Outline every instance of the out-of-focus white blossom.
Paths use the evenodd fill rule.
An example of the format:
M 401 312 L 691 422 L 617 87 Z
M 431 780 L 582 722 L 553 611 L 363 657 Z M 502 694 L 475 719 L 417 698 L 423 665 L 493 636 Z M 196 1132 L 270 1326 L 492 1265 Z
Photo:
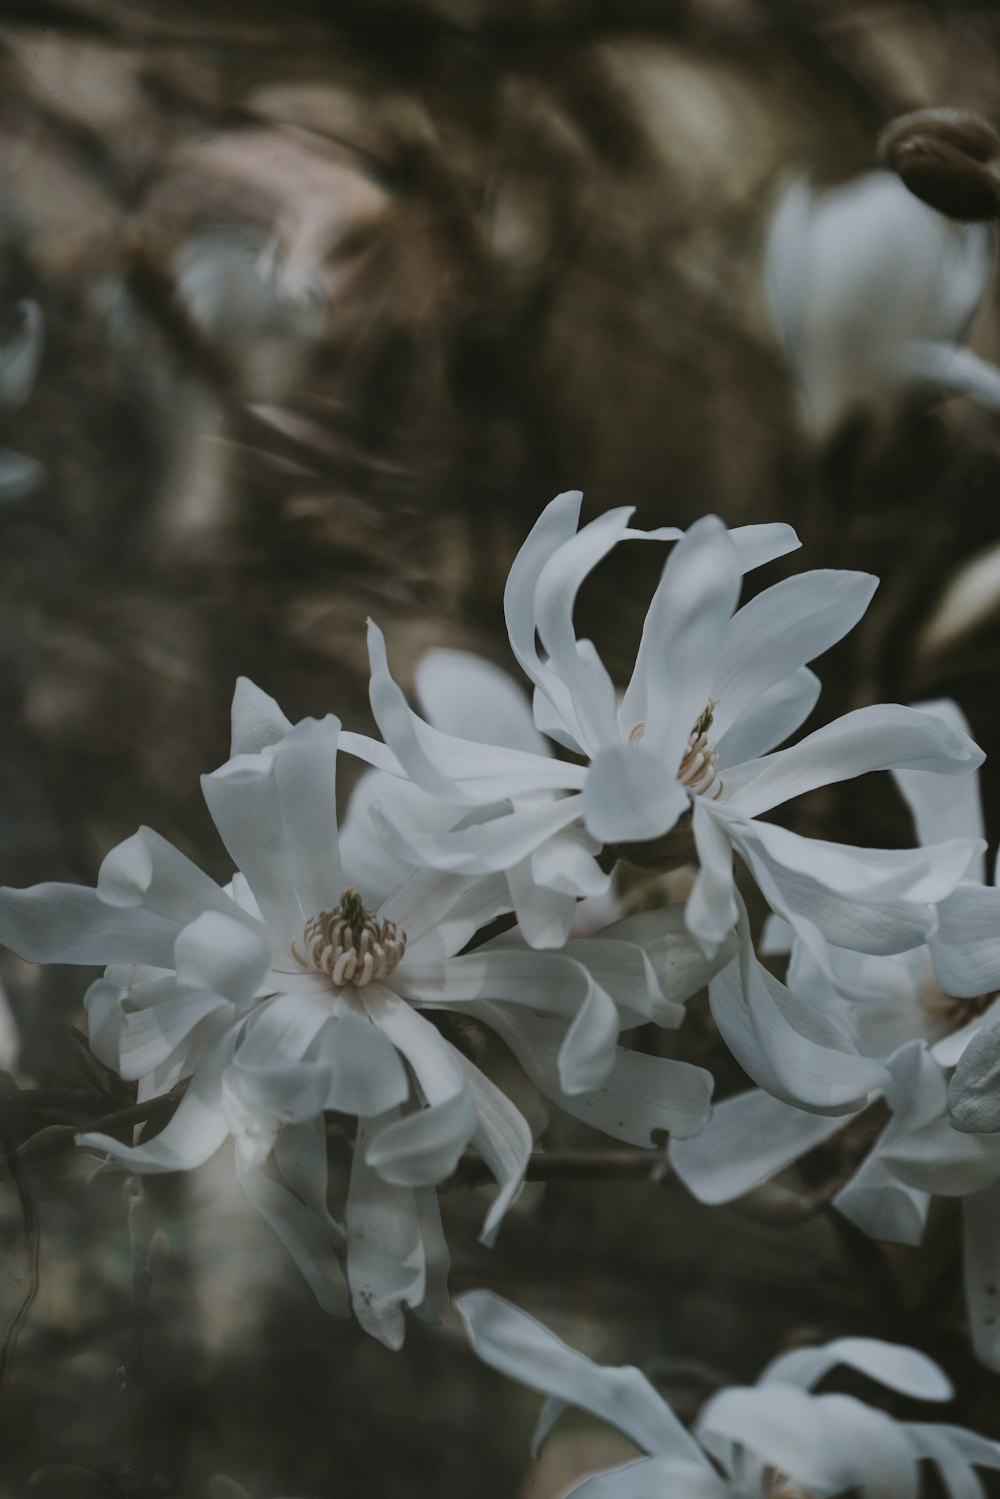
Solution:
M 653 1146 L 654 1132 L 688 1133 L 708 1116 L 712 1077 L 697 1066 L 637 1054 L 616 1044 L 622 1027 L 649 1020 L 677 1025 L 684 1009 L 664 992 L 644 951 L 612 930 L 556 953 L 536 953 L 511 933 L 462 954 L 473 936 L 509 907 L 505 881 L 401 869 L 381 851 L 366 850 L 365 799 L 340 840 L 336 804 L 337 718 L 289 723 L 273 700 L 244 680 L 234 698 L 232 759 L 202 781 L 208 807 L 238 871 L 225 891 L 158 835 L 144 828 L 105 858 L 96 889 L 56 884 L 0 892 L 0 938 L 30 961 L 110 964 L 86 996 L 93 1050 L 105 1064 L 139 1084 L 139 1099 L 157 1096 L 188 1077 L 187 1091 L 164 1130 L 133 1145 L 93 1132 L 78 1138 L 137 1172 L 196 1168 L 233 1136 L 239 1177 L 252 1201 L 284 1241 L 325 1308 L 341 1312 L 351 1303 L 362 1325 L 392 1346 L 402 1342 L 404 1305 L 434 1313 L 444 1302 L 447 1259 L 433 1186 L 452 1174 L 465 1147 L 475 1147 L 500 1186 L 482 1233 L 490 1243 L 522 1180 L 532 1142 L 529 1126 L 514 1106 L 426 1014 L 452 1011 L 481 1020 L 502 1036 L 541 1089 L 595 1126 L 631 1144 Z M 343 1224 L 327 1208 L 326 1110 L 358 1118 Z M 681 928 L 676 945 L 693 946 Z
M 854 412 L 885 409 L 912 389 L 970 393 L 995 406 L 1000 404 L 1000 372 L 963 346 L 970 324 L 985 296 L 993 264 L 993 231 L 988 225 L 955 225 L 914 197 L 894 174 L 878 171 L 815 198 L 803 182 L 795 182 L 785 191 L 772 220 L 766 251 L 766 292 L 771 321 L 798 385 L 803 421 L 818 438 L 827 437 Z
M 0 349 L 0 410 L 17 411 L 25 404 L 33 389 L 42 355 L 44 339 L 44 318 L 38 303 L 29 298 L 23 298 L 15 304 L 17 325 L 11 337 Z M 46 479 L 46 469 L 38 460 L 8 449 L 0 449 L 0 501 L 20 499 L 37 490 Z
M 600 1366 L 562 1342 L 542 1324 L 489 1291 L 474 1291 L 457 1299 L 474 1350 L 487 1364 L 549 1397 L 536 1434 L 536 1448 L 568 1405 L 576 1406 L 612 1424 L 648 1455 L 637 1462 L 585 1478 L 569 1492 L 582 1499 L 650 1499 L 659 1495 L 690 1499 L 830 1499 L 848 1490 L 871 1499 L 915 1499 L 925 1491 L 920 1464 L 927 1459 L 935 1465 L 949 1499 L 983 1499 L 984 1490 L 975 1467 L 1000 1468 L 1000 1445 L 963 1428 L 937 1423 L 900 1422 L 854 1397 L 833 1393 L 813 1394 L 813 1386 L 839 1366 L 856 1370 L 892 1390 L 924 1401 L 946 1401 L 953 1395 L 950 1383 L 933 1362 L 913 1349 L 869 1338 L 847 1336 L 818 1347 L 801 1347 L 772 1360 L 753 1387 L 725 1387 L 708 1400 L 689 1433 L 638 1368 Z

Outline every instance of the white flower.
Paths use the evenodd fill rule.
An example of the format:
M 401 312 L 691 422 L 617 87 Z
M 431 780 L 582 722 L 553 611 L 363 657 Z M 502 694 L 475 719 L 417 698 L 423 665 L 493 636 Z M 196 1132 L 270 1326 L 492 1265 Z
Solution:
M 982 858 L 977 859 L 970 880 L 949 897 L 939 930 L 926 946 L 895 956 L 866 956 L 840 949 L 832 953 L 832 979 L 819 969 L 802 943 L 794 943 L 788 981 L 792 992 L 847 1028 L 861 1054 L 884 1066 L 879 1089 L 891 1116 L 856 1165 L 855 1146 L 845 1146 L 845 1164 L 854 1168 L 832 1205 L 874 1239 L 914 1245 L 921 1242 L 933 1194 L 962 1196 L 966 1261 L 966 1292 L 974 1344 L 983 1361 L 1000 1368 L 1000 1331 L 996 1330 L 998 1265 L 995 1248 L 1000 1222 L 1000 1133 L 965 1135 L 954 1128 L 948 1114 L 948 1077 L 966 1068 L 965 1057 L 994 1035 L 1000 1008 L 993 1002 L 1000 985 L 1000 943 L 975 944 L 969 938 L 985 903 L 995 922 L 1000 918 L 1000 893 L 982 886 Z M 867 1105 L 863 1098 L 847 1120 L 795 1107 L 774 1088 L 741 1093 L 718 1104 L 699 1140 L 671 1145 L 671 1161 L 678 1175 L 701 1202 L 720 1203 L 739 1197 L 837 1133 Z M 983 830 L 976 777 L 944 779 L 914 771 L 895 775 L 914 815 L 918 837 L 932 846 L 946 828 L 976 838 Z M 954 704 L 942 702 L 925 706 L 958 730 L 967 727 Z
M 923 941 L 935 920 L 929 907 L 956 888 L 979 844 L 954 838 L 932 851 L 860 849 L 804 838 L 760 820 L 761 815 L 810 790 L 894 765 L 957 774 L 977 767 L 983 755 L 967 736 L 927 714 L 893 704 L 859 709 L 779 751 L 815 704 L 819 683 L 805 664 L 840 639 L 865 611 L 875 580 L 852 572 L 817 571 L 786 579 L 736 610 L 742 573 L 796 545 L 789 527 L 750 527 L 731 532 L 715 516 L 700 520 L 676 542 L 648 611 L 632 676 L 621 700 L 592 642 L 577 640 L 572 617 L 577 591 L 594 566 L 622 539 L 675 539 L 677 531 L 635 532 L 629 528 L 630 508 L 611 511 L 578 530 L 580 495 L 559 495 L 543 513 L 513 563 L 504 598 L 513 653 L 535 686 L 535 723 L 543 733 L 575 754 L 570 760 L 504 739 L 485 743 L 433 727 L 412 711 L 388 671 L 382 633 L 370 626 L 371 706 L 388 747 L 350 734 L 349 748 L 444 800 L 482 810 L 457 831 L 421 834 L 383 819 L 385 834 L 399 854 L 455 873 L 509 872 L 517 913 L 534 941 L 531 903 L 554 890 L 570 897 L 595 893 L 595 855 L 601 846 L 655 856 L 657 843 L 688 813 L 700 868 L 687 907 L 687 925 L 706 954 L 716 953 L 739 917 L 732 867 L 734 850 L 743 858 L 768 901 L 823 957 L 827 940 L 883 953 L 902 950 Z M 557 946 L 572 921 L 572 901 L 552 908 L 541 938 Z
M 915 1350 L 869 1338 L 841 1338 L 820 1347 L 796 1349 L 771 1361 L 754 1386 L 725 1388 L 709 1399 L 689 1433 L 638 1368 L 600 1366 L 560 1341 L 541 1324 L 491 1292 L 476 1290 L 457 1299 L 475 1351 L 487 1364 L 549 1396 L 536 1436 L 536 1447 L 568 1404 L 577 1406 L 611 1423 L 649 1456 L 613 1470 L 586 1478 L 569 1492 L 582 1499 L 651 1499 L 655 1496 L 681 1496 L 685 1499 L 830 1499 L 848 1490 L 873 1499 L 915 1499 L 924 1491 L 919 1464 L 925 1459 L 935 1463 L 949 1499 L 982 1499 L 983 1491 L 973 1466 L 1000 1467 L 1000 1444 L 951 1425 L 900 1422 L 848 1395 L 810 1393 L 818 1381 L 842 1364 L 894 1390 L 920 1400 L 945 1401 L 952 1397 L 951 1385 L 935 1364 Z
M 915 198 L 894 174 L 878 171 L 814 199 L 804 183 L 793 183 L 780 202 L 771 226 L 766 253 L 766 286 L 771 320 L 799 385 L 803 419 L 818 437 L 828 436 L 854 411 L 898 401 L 905 388 L 920 384 L 946 391 L 967 391 L 996 406 L 1000 401 L 1000 372 L 962 346 L 968 328 L 987 291 L 993 260 L 993 234 L 985 225 L 955 225 Z
M 433 1187 L 451 1174 L 467 1145 L 482 1155 L 500 1188 L 482 1235 L 489 1243 L 520 1184 L 532 1144 L 529 1126 L 505 1096 L 424 1013 L 450 1010 L 482 1020 L 502 1036 L 542 1090 L 600 1129 L 632 1144 L 651 1146 L 654 1131 L 690 1132 L 707 1118 L 712 1079 L 699 1068 L 634 1053 L 616 1045 L 621 1027 L 650 1019 L 676 1025 L 684 1010 L 665 996 L 641 948 L 610 933 L 555 953 L 536 953 L 509 935 L 460 955 L 477 932 L 509 907 L 503 879 L 477 881 L 427 870 L 401 875 L 380 850 L 365 856 L 365 803 L 341 843 L 336 808 L 337 718 L 289 723 L 272 700 L 243 680 L 233 702 L 233 758 L 202 782 L 209 809 L 238 871 L 226 892 L 158 835 L 145 828 L 105 857 L 96 890 L 62 884 L 0 891 L 0 939 L 31 961 L 111 964 L 86 998 L 95 1053 L 149 1098 L 191 1076 L 181 1103 L 161 1134 L 132 1146 L 103 1134 L 78 1137 L 138 1172 L 196 1168 L 233 1135 L 240 1179 L 257 1207 L 279 1233 L 325 1307 L 338 1312 L 351 1303 L 364 1326 L 395 1347 L 403 1339 L 403 1306 L 435 1309 L 445 1301 L 446 1252 Z M 326 1109 L 358 1118 L 344 1225 L 327 1209 Z

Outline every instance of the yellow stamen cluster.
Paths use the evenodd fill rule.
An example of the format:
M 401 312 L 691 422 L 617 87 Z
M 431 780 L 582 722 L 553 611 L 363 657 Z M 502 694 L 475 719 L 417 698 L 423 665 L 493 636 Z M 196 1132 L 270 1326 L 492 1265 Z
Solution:
M 292 943 L 292 955 L 301 966 L 313 968 L 325 974 L 337 985 L 353 984 L 360 987 L 387 976 L 395 969 L 405 953 L 407 937 L 405 932 L 399 932 L 393 922 L 378 917 L 366 910 L 359 892 L 351 886 L 343 892 L 337 906 L 331 911 L 321 913 L 308 922 L 303 933 L 304 954 Z

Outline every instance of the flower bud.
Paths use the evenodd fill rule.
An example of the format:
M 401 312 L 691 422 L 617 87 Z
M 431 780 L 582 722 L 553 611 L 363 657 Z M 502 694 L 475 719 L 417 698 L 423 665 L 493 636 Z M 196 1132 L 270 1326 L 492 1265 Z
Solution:
M 915 196 L 947 216 L 960 221 L 982 221 L 1000 216 L 1000 136 L 985 119 L 968 111 L 946 108 L 928 108 L 905 114 L 889 124 L 878 142 L 878 157 L 881 163 L 896 173 Z

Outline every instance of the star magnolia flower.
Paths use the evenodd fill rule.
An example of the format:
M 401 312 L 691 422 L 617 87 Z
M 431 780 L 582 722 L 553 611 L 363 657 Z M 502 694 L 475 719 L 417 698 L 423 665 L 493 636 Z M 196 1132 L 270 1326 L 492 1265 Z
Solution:
M 619 1468 L 586 1478 L 568 1492 L 583 1499 L 641 1499 L 660 1494 L 695 1499 L 829 1499 L 848 1490 L 873 1499 L 916 1499 L 923 1491 L 920 1463 L 927 1458 L 936 1465 L 949 1499 L 983 1499 L 984 1492 L 973 1466 L 1000 1467 L 1000 1444 L 950 1424 L 902 1423 L 848 1395 L 811 1393 L 812 1387 L 837 1366 L 850 1367 L 900 1393 L 923 1400 L 944 1401 L 952 1397 L 951 1385 L 935 1364 L 915 1350 L 869 1338 L 841 1338 L 817 1348 L 800 1348 L 774 1359 L 752 1387 L 725 1388 L 709 1399 L 689 1433 L 638 1368 L 600 1366 L 563 1343 L 541 1324 L 491 1292 L 475 1291 L 457 1300 L 475 1352 L 489 1365 L 550 1397 L 536 1433 L 536 1448 L 567 1404 L 577 1406 L 612 1424 L 649 1456 Z
M 955 225 L 914 197 L 893 174 L 878 171 L 814 199 L 805 184 L 794 182 L 781 200 L 772 222 L 766 252 L 766 288 L 771 321 L 799 385 L 803 419 L 818 438 L 828 436 L 858 408 L 883 406 L 916 385 L 975 394 L 995 407 L 1000 401 L 1000 372 L 962 346 L 967 329 L 985 296 L 993 264 L 993 234 L 986 225 Z
M 413 712 L 389 673 L 381 632 L 370 626 L 371 702 L 386 745 L 350 735 L 351 750 L 451 803 L 492 811 L 456 831 L 421 834 L 384 818 L 384 834 L 403 857 L 456 873 L 508 872 L 518 917 L 533 936 L 532 900 L 549 901 L 543 942 L 555 946 L 568 932 L 574 904 L 553 905 L 552 891 L 573 897 L 595 893 L 594 854 L 602 845 L 640 857 L 656 857 L 659 841 L 687 815 L 700 867 L 687 907 L 687 926 L 709 956 L 729 938 L 739 916 L 731 858 L 739 852 L 769 902 L 825 959 L 826 941 L 889 953 L 921 943 L 934 923 L 930 906 L 954 890 L 979 846 L 956 838 L 931 851 L 857 849 L 805 838 L 760 821 L 761 814 L 817 787 L 895 765 L 953 774 L 976 768 L 983 755 L 968 737 L 929 715 L 897 705 L 860 708 L 786 749 L 770 753 L 800 725 L 815 703 L 819 684 L 804 664 L 833 645 L 862 616 L 875 584 L 866 574 L 818 570 L 770 587 L 735 613 L 742 573 L 796 545 L 788 527 L 751 527 L 730 533 L 717 517 L 703 518 L 688 531 L 632 532 L 629 508 L 611 511 L 578 531 L 580 494 L 561 495 L 546 508 L 514 562 L 504 598 L 513 653 L 535 685 L 535 721 L 541 731 L 577 756 L 570 761 L 506 739 L 488 744 L 436 728 Z M 594 566 L 623 538 L 679 538 L 650 605 L 631 680 L 621 701 L 592 643 L 576 639 L 572 618 L 577 591 Z
M 161 1134 L 131 1146 L 108 1136 L 84 1132 L 78 1139 L 139 1173 L 194 1169 L 234 1136 L 239 1177 L 253 1202 L 280 1235 L 324 1306 L 337 1313 L 352 1304 L 362 1325 L 394 1347 L 403 1337 L 403 1306 L 441 1307 L 447 1261 L 433 1186 L 451 1174 L 467 1145 L 479 1150 L 501 1189 L 486 1218 L 482 1237 L 489 1243 L 521 1182 L 533 1140 L 526 1121 L 494 1084 L 422 1013 L 447 1010 L 474 1016 L 499 1031 L 543 1090 L 620 1140 L 650 1146 L 654 1132 L 697 1130 L 708 1115 L 712 1079 L 702 1069 L 633 1053 L 616 1045 L 621 1026 L 651 1019 L 676 1024 L 683 1010 L 665 996 L 639 947 L 614 937 L 588 940 L 563 953 L 537 954 L 509 936 L 460 956 L 476 932 L 508 908 L 503 880 L 477 881 L 426 870 L 404 876 L 383 858 L 352 858 L 364 826 L 338 837 L 335 786 L 339 723 L 333 716 L 291 725 L 271 699 L 243 680 L 233 702 L 233 758 L 202 781 L 208 807 L 239 872 L 225 891 L 169 844 L 145 828 L 105 857 L 95 890 L 66 884 L 0 891 L 0 939 L 29 961 L 111 964 L 87 994 L 92 1046 L 102 1061 L 137 1083 L 143 1100 L 191 1078 L 181 1103 Z M 325 1109 L 358 1117 L 344 1225 L 328 1212 Z
M 968 936 L 980 916 L 982 899 L 998 895 L 980 883 L 984 871 L 979 857 L 969 880 L 948 899 L 948 918 L 926 946 L 896 956 L 872 957 L 841 950 L 833 954 L 833 981 L 819 969 L 801 943 L 794 943 L 788 981 L 791 991 L 849 1029 L 860 1053 L 883 1065 L 883 1080 L 872 1096 L 881 1096 L 891 1115 L 832 1202 L 835 1207 L 871 1238 L 912 1245 L 921 1242 L 933 1194 L 962 1195 L 966 1262 L 966 1292 L 974 1343 L 981 1358 L 1000 1368 L 1000 1336 L 996 1331 L 996 1283 L 1000 1275 L 995 1252 L 1000 1216 L 1000 1134 L 970 1137 L 953 1128 L 947 1109 L 949 1075 L 993 1028 L 1000 1012 L 994 1001 L 1000 985 L 1000 961 L 989 967 Z M 822 1117 L 757 1088 L 721 1102 L 698 1140 L 671 1145 L 671 1161 L 678 1175 L 700 1201 L 715 1204 L 737 1199 L 839 1132 L 865 1109 L 866 1099 L 847 1118 Z M 948 779 L 905 771 L 895 776 L 913 812 L 919 838 L 933 845 L 946 827 L 976 838 L 983 830 L 976 777 Z M 953 703 L 927 704 L 928 709 L 960 730 L 967 726 Z M 845 1144 L 845 1165 L 854 1165 L 857 1144 Z

